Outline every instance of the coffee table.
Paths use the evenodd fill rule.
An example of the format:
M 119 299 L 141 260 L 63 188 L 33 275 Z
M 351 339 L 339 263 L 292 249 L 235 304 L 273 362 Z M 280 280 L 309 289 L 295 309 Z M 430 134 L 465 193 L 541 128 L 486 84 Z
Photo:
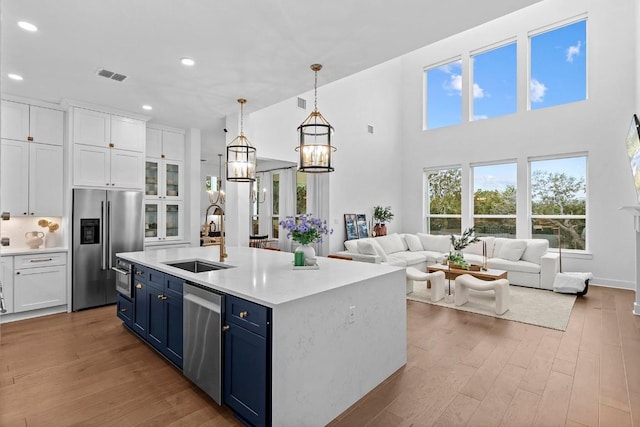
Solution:
M 454 279 L 460 275 L 467 274 L 482 280 L 488 280 L 507 279 L 507 271 L 495 269 L 489 269 L 482 271 L 475 271 L 456 268 L 450 268 L 449 266 L 440 264 L 436 264 L 427 266 L 427 272 L 444 271 L 446 279 Z

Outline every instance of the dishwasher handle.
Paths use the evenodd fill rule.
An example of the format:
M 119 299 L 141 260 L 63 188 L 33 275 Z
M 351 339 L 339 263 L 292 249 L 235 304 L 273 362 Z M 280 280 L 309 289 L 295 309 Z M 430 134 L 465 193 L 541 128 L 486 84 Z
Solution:
M 222 313 L 221 312 L 221 308 L 220 304 L 205 299 L 196 295 L 188 293 L 185 293 L 183 297 L 184 301 L 189 301 L 195 304 L 203 307 L 218 314 Z

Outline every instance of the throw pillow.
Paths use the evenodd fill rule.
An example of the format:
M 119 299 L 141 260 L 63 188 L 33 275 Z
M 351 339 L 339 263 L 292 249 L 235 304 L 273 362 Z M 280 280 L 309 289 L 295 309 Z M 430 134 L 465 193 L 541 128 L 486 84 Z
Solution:
M 502 243 L 500 250 L 497 256 L 499 258 L 514 262 L 519 260 L 523 254 L 525 250 L 527 245 L 525 241 L 521 240 L 510 240 Z
M 358 252 L 361 254 L 370 255 L 374 255 L 374 256 L 378 255 L 378 253 L 374 247 L 372 242 L 365 240 L 360 240 L 357 244 Z
M 392 254 L 398 252 L 404 252 L 405 248 L 402 240 L 397 233 L 394 233 L 389 235 L 375 238 L 375 241 L 379 244 L 386 254 Z
M 421 233 L 416 234 L 420 240 L 424 250 L 444 253 L 448 253 L 451 247 L 451 243 L 450 236 L 446 235 L 432 235 Z
M 545 239 L 530 239 L 526 241 L 527 245 L 525 250 L 522 256 L 522 259 L 529 262 L 540 264 L 541 257 L 547 253 L 549 245 L 549 241 Z
M 417 235 L 409 234 L 405 234 L 405 240 L 407 244 L 410 251 L 422 251 L 423 249 L 422 244 L 420 240 Z

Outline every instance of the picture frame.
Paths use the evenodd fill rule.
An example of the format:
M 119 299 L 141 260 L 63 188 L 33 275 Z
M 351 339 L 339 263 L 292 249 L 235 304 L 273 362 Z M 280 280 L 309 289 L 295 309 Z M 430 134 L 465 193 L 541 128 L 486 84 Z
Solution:
M 346 240 L 351 240 L 358 239 L 357 218 L 357 214 L 344 214 L 345 230 Z
M 366 216 L 365 214 L 357 214 L 357 221 L 356 221 L 358 233 L 358 238 L 364 238 L 369 237 L 369 228 L 367 223 Z

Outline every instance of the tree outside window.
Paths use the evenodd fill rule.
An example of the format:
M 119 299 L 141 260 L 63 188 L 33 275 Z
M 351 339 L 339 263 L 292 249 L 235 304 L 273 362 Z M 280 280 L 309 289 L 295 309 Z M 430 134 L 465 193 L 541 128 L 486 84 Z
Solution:
M 461 233 L 461 168 L 446 169 L 432 170 L 425 172 L 425 183 L 426 191 L 425 195 L 426 229 L 427 233 L 445 235 Z
M 532 229 L 532 238 L 546 238 L 550 243 L 550 247 L 558 248 L 560 240 L 563 249 L 585 250 L 587 226 L 586 219 L 586 170 L 587 156 L 534 161 L 530 161 L 531 179 L 530 186 Z
M 477 166 L 473 167 L 474 203 L 474 226 L 476 234 L 481 236 L 485 235 L 499 237 L 516 238 L 516 194 L 517 168 L 516 163 Z
M 301 215 L 307 213 L 307 174 L 302 172 L 296 172 L 296 214 Z
M 274 173 L 272 176 L 272 189 L 271 193 L 272 201 L 272 238 L 279 238 L 279 182 L 280 174 Z

